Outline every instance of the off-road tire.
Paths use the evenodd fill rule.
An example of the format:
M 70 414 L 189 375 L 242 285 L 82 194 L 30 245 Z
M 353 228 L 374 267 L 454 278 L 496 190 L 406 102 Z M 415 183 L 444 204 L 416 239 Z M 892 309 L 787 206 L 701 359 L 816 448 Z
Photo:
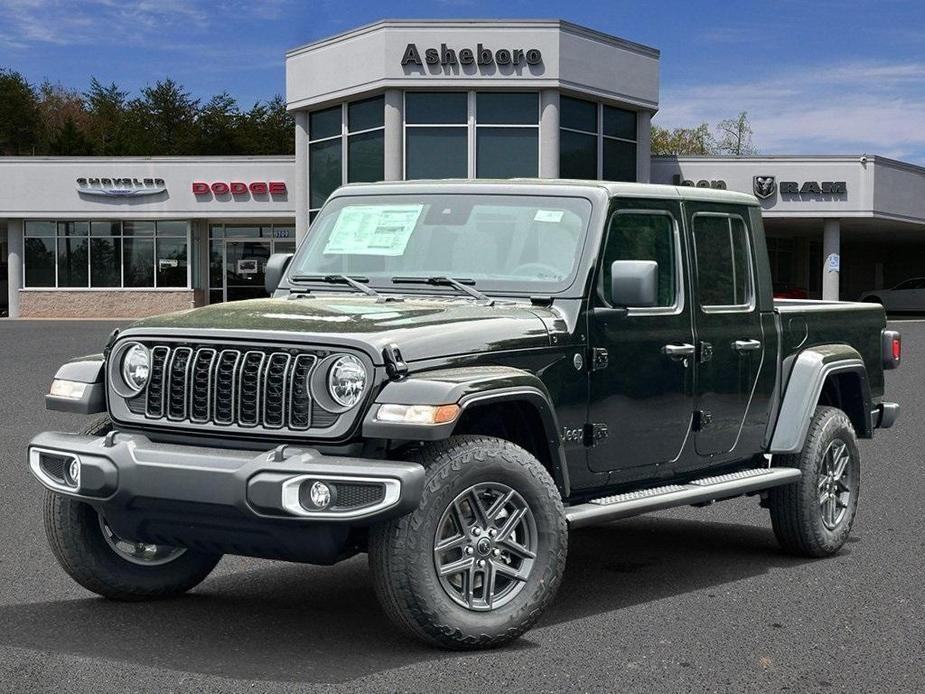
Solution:
M 818 406 L 813 415 L 803 449 L 798 454 L 774 457 L 774 466 L 799 468 L 803 473 L 798 482 L 771 489 L 768 495 L 768 505 L 775 535 L 784 550 L 795 555 L 809 557 L 825 557 L 837 553 L 846 542 L 855 519 L 860 489 L 860 458 L 853 424 L 842 410 L 826 406 Z M 820 472 L 824 465 L 824 457 L 831 443 L 836 440 L 845 442 L 850 458 L 848 473 L 851 477 L 851 489 L 844 517 L 833 530 L 825 526 L 820 508 L 819 494 Z
M 168 563 L 148 566 L 132 563 L 119 556 L 111 547 L 104 537 L 98 513 L 93 507 L 85 503 L 45 489 L 43 508 L 45 530 L 51 550 L 61 566 L 75 581 L 88 590 L 109 599 L 123 601 L 138 601 L 173 597 L 191 589 L 204 580 L 222 557 L 187 550 Z M 112 427 L 109 417 L 100 417 L 82 432 L 93 435 L 105 435 Z
M 461 650 L 497 647 L 519 637 L 532 626 L 551 602 L 560 584 L 566 560 L 568 533 L 560 494 L 548 472 L 536 458 L 512 443 L 492 437 L 464 435 L 428 445 L 421 450 L 418 460 L 427 467 L 425 487 L 419 507 L 412 513 L 372 528 L 369 543 L 369 562 L 377 595 L 384 610 L 392 621 L 408 635 L 438 647 Z M 474 612 L 454 602 L 440 583 L 434 561 L 434 543 L 437 526 L 444 512 L 457 496 L 473 485 L 484 483 L 503 484 L 515 490 L 529 506 L 535 519 L 538 543 L 532 571 L 520 592 L 508 603 L 487 612 Z

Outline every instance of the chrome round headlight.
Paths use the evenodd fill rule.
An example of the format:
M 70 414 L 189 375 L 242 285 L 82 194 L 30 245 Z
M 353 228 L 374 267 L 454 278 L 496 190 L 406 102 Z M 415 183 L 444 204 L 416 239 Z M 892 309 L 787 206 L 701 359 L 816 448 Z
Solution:
M 364 393 L 367 382 L 367 373 L 363 364 L 357 357 L 350 355 L 343 355 L 335 360 L 328 371 L 328 390 L 331 397 L 338 405 L 347 408 L 352 407 L 358 403 Z
M 123 352 L 121 373 L 123 381 L 132 391 L 139 392 L 144 388 L 148 381 L 150 370 L 150 359 L 148 350 L 142 344 L 134 343 Z

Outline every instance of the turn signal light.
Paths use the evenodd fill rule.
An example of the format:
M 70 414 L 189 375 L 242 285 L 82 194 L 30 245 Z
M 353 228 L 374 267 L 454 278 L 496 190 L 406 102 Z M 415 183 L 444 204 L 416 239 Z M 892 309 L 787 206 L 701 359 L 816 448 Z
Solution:
M 455 421 L 460 411 L 460 407 L 456 404 L 449 404 L 436 406 L 432 405 L 409 405 L 385 404 L 380 406 L 376 416 L 377 420 L 383 422 L 410 424 L 441 424 Z
M 49 394 L 52 396 L 72 400 L 80 400 L 83 396 L 86 390 L 87 384 L 68 380 L 58 379 L 54 379 Z

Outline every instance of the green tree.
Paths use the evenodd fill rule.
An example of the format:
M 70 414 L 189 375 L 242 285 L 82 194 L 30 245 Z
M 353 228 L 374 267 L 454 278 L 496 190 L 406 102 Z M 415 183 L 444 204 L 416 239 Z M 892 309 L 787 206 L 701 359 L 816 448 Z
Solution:
M 129 140 L 132 135 L 126 130 L 127 120 L 126 112 L 128 93 L 122 90 L 114 83 L 104 86 L 95 77 L 91 77 L 90 88 L 83 96 L 88 118 L 86 132 L 95 154 L 103 156 L 117 156 L 125 154 L 132 150 Z
M 140 155 L 188 155 L 195 152 L 196 138 L 196 121 L 200 101 L 194 99 L 176 82 L 168 78 L 142 89 L 140 97 L 129 102 L 127 110 L 127 124 L 132 134 L 130 153 Z
M 36 153 L 39 117 L 38 110 L 38 99 L 34 88 L 20 73 L 0 68 L 0 154 L 12 155 Z
M 58 129 L 53 138 L 47 142 L 47 153 L 56 156 L 86 156 L 94 154 L 94 147 L 89 139 L 77 125 L 73 117 L 67 116 L 64 122 Z
M 666 129 L 653 125 L 651 131 L 651 141 L 652 153 L 658 155 L 709 155 L 715 153 L 715 143 L 707 123 L 703 123 L 695 128 L 684 128 Z
M 244 117 L 244 122 L 241 134 L 241 151 L 249 154 L 262 155 L 294 154 L 294 119 L 287 111 L 285 101 L 282 96 L 277 95 L 265 103 L 256 103 Z
M 240 149 L 240 134 L 242 117 L 236 101 L 226 91 L 213 97 L 199 110 L 196 122 L 197 140 L 196 153 L 204 155 L 230 155 L 242 153 Z
M 750 124 L 747 113 L 743 111 L 736 118 L 721 120 L 716 129 L 719 137 L 717 147 L 719 153 L 737 156 L 744 156 L 756 154 L 758 150 L 752 143 L 753 131 Z

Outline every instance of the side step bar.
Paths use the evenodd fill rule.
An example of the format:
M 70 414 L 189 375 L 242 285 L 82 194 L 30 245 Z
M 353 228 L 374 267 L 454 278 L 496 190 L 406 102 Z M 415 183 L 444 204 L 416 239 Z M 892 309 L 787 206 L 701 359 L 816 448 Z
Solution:
M 801 477 L 801 471 L 795 468 L 759 468 L 694 480 L 685 484 L 670 485 L 598 498 L 585 503 L 565 508 L 566 518 L 571 528 L 578 528 L 633 516 L 653 511 L 729 498 L 760 490 L 795 482 Z

